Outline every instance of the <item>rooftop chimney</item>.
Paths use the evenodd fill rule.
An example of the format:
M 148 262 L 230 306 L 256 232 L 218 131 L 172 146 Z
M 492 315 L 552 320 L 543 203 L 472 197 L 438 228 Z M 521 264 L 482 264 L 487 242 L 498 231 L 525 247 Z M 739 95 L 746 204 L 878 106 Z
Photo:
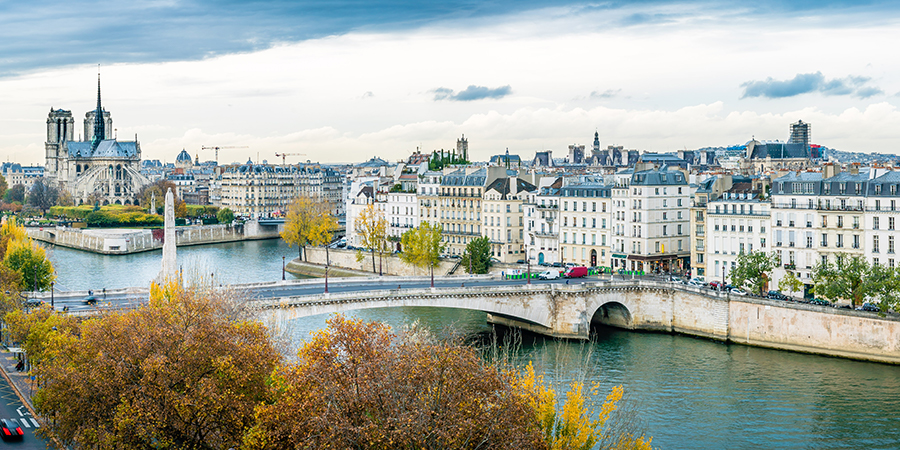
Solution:
M 511 198 L 515 196 L 517 192 L 517 178 L 515 177 L 510 177 L 509 180 L 510 186 L 509 191 L 510 189 L 510 196 Z
M 852 163 L 850 167 L 850 173 L 853 175 L 857 175 L 859 174 L 859 170 L 860 164 L 858 163 Z

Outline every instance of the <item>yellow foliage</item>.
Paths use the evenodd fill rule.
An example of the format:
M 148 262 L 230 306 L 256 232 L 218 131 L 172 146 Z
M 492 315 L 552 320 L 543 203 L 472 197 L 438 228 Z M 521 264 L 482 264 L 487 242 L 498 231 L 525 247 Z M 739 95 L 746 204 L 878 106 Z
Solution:
M 556 399 L 556 392 L 545 384 L 543 377 L 536 375 L 532 364 L 530 362 L 522 374 L 518 377 L 517 384 L 520 394 L 526 396 L 540 426 L 547 447 L 553 450 L 590 450 L 602 440 L 609 441 L 609 436 L 605 436 L 607 422 L 621 400 L 624 392 L 622 385 L 613 388 L 598 411 L 589 404 L 589 396 L 596 396 L 599 392 L 599 384 L 594 384 L 589 392 L 584 392 L 584 385 L 579 382 L 571 383 L 564 402 L 560 408 Z M 652 438 L 638 437 L 627 435 L 614 439 L 616 449 L 651 450 Z
M 26 229 L 22 226 L 18 226 L 14 217 L 9 217 L 0 227 L 0 237 L 7 237 L 10 239 L 16 239 L 23 240 L 27 239 Z
M 284 228 L 280 235 L 291 248 L 295 245 L 302 248 L 308 245 L 316 246 L 328 244 L 331 240 L 333 231 L 338 227 L 337 221 L 331 214 L 327 206 L 308 197 L 298 197 L 289 206 Z
M 178 281 L 167 281 L 161 285 L 155 282 L 151 283 L 149 301 L 150 305 L 155 306 L 161 306 L 170 304 L 179 298 L 183 292 L 183 287 Z

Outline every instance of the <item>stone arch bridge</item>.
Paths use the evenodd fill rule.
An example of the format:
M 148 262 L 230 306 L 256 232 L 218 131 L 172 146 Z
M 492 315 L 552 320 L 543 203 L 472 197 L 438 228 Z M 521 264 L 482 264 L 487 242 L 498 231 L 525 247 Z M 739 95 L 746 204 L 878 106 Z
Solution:
M 262 317 L 276 323 L 302 317 L 370 308 L 405 306 L 423 306 L 457 308 L 486 311 L 491 322 L 515 326 L 544 335 L 568 339 L 588 339 L 592 322 L 628 329 L 678 333 L 750 345 L 890 363 L 900 365 L 900 315 L 881 316 L 871 313 L 808 304 L 729 295 L 705 289 L 654 281 L 630 280 L 626 281 L 604 281 L 573 285 L 551 284 L 530 284 L 429 289 L 387 289 L 252 300 Z
M 465 287 L 433 289 L 390 289 L 254 300 L 254 305 L 277 322 L 309 316 L 363 309 L 404 306 L 425 306 L 479 310 L 488 313 L 492 322 L 515 326 L 548 336 L 573 339 L 588 339 L 592 322 L 631 329 L 679 332 L 715 338 L 727 336 L 728 300 L 725 294 L 692 288 L 680 289 L 669 283 L 646 281 L 606 282 L 573 285 L 545 284 Z

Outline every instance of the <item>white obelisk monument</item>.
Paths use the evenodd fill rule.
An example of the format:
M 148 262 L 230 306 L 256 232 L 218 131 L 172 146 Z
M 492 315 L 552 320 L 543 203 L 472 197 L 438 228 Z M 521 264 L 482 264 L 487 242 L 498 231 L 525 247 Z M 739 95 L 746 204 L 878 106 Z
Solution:
M 176 245 L 175 220 L 174 211 L 174 196 L 170 188 L 165 195 L 164 220 L 164 239 L 162 257 L 162 264 L 159 278 L 159 282 L 175 281 L 177 274 Z

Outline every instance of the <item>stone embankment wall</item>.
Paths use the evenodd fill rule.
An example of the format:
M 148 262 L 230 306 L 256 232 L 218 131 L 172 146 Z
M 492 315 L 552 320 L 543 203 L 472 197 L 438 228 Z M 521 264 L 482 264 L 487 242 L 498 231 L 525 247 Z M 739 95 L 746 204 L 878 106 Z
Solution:
M 27 232 L 32 238 L 46 243 L 103 254 L 129 254 L 162 249 L 164 234 L 161 229 L 79 229 L 64 227 L 44 227 L 42 228 L 28 228 Z M 176 241 L 178 246 L 185 246 L 259 239 L 279 238 L 279 226 L 260 226 L 255 222 L 248 222 L 242 225 L 199 225 L 176 227 Z
M 363 252 L 364 257 L 361 262 L 356 260 L 357 250 L 329 249 L 328 254 L 330 265 L 369 273 L 373 273 L 372 268 L 372 253 Z M 428 270 L 414 267 L 404 263 L 396 254 L 384 254 L 383 262 L 377 254 L 375 258 L 375 274 L 379 273 L 379 264 L 384 275 L 411 276 L 429 276 Z M 325 247 L 306 247 L 306 262 L 325 266 L 326 254 Z M 456 264 L 459 259 L 445 259 L 434 270 L 434 276 L 442 276 L 447 274 Z M 454 273 L 461 274 L 465 272 L 460 268 Z

